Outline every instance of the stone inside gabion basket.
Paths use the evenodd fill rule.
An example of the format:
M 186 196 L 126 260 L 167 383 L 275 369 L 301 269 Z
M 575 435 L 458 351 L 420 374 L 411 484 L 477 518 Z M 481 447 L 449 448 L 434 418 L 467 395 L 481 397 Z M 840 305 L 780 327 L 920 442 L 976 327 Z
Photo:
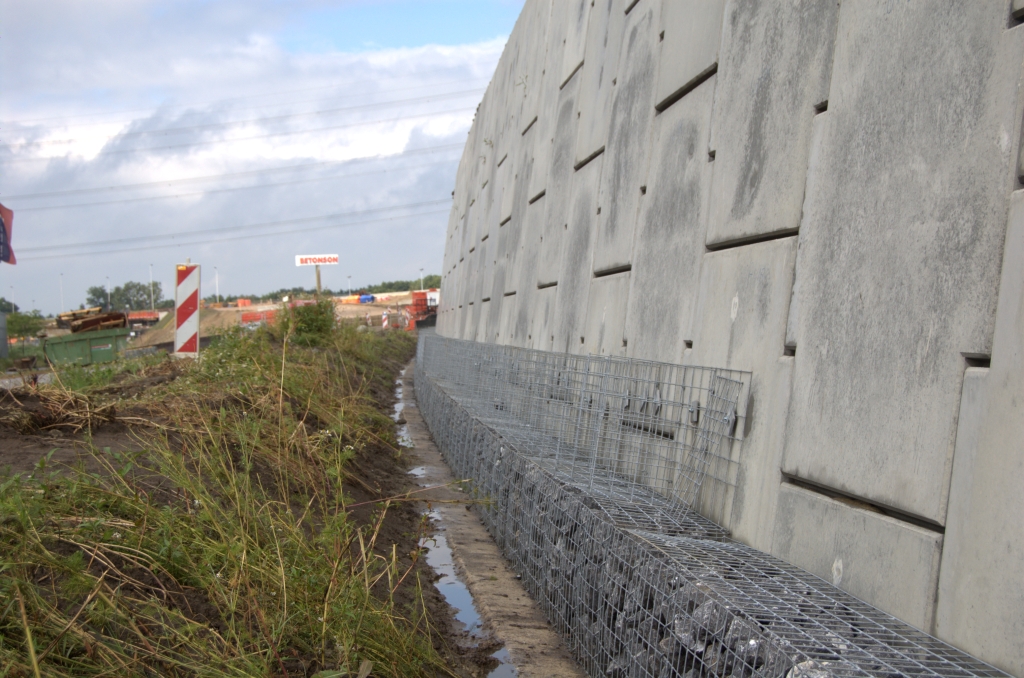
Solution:
M 592 676 L 640 678 L 791 678 L 937 676 L 1007 676 L 990 666 L 866 604 L 806 572 L 727 538 L 726 530 L 629 475 L 637 469 L 594 464 L 578 446 L 565 456 L 551 452 L 559 443 L 558 431 L 572 428 L 537 415 L 537 403 L 508 396 L 513 388 L 499 379 L 513 370 L 522 388 L 562 381 L 568 359 L 558 354 L 517 360 L 517 349 L 449 340 L 425 333 L 420 338 L 415 376 L 417 402 L 439 448 L 458 477 L 469 480 L 482 504 L 481 517 L 504 554 L 583 668 Z M 544 368 L 560 371 L 558 375 L 543 375 Z

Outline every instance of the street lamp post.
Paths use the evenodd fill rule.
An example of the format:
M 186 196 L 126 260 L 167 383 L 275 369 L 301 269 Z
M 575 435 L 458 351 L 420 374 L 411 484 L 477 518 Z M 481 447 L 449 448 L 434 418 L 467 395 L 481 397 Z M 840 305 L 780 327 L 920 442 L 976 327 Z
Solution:
M 154 284 L 153 281 L 153 264 L 149 264 L 150 284 L 151 310 L 152 311 L 156 310 L 155 309 Z
M 424 288 L 423 279 L 423 273 L 424 269 L 420 268 L 420 288 L 421 292 Z
M 351 295 L 352 293 L 351 279 L 351 275 L 349 275 L 348 277 L 347 275 L 348 281 L 348 294 Z

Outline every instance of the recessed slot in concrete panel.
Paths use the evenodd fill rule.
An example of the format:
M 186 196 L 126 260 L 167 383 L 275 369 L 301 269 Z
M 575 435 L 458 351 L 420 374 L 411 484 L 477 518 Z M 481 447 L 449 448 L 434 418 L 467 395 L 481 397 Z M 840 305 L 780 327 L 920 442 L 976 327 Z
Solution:
M 575 156 L 577 165 L 582 166 L 586 160 L 596 157 L 606 145 L 612 98 L 612 79 L 616 77 L 620 48 L 626 16 L 624 12 L 624 0 L 594 0 L 595 4 L 590 13 L 584 62 L 578 108 L 580 114 Z
M 625 34 L 621 48 L 618 73 L 610 119 L 609 135 L 604 155 L 606 171 L 602 176 L 600 204 L 605 211 L 599 220 L 594 259 L 594 270 L 604 270 L 630 263 L 640 193 L 636 188 L 645 184 L 654 114 L 653 97 L 657 67 L 655 55 L 657 40 L 655 4 L 638 6 L 626 18 Z
M 730 3 L 726 10 L 715 99 L 711 146 L 716 150 L 708 244 L 737 241 L 772 232 L 793 231 L 799 228 L 816 105 L 827 99 L 839 6 L 835 0 L 796 5 L 786 0 L 771 0 L 758 3 Z
M 690 335 L 693 308 L 696 302 L 706 225 L 707 205 L 711 179 L 711 169 L 705 159 L 714 84 L 712 79 L 690 96 L 655 119 L 652 150 L 645 197 L 640 204 L 635 242 L 632 284 L 624 334 L 630 339 L 630 357 L 680 363 L 682 355 L 682 337 Z
M 675 0 L 663 3 L 656 33 L 665 37 L 659 39 L 659 71 L 654 103 L 663 111 L 686 92 L 693 89 L 694 84 L 712 74 L 718 61 L 719 44 L 721 39 L 724 0 Z
M 796 366 L 783 469 L 788 473 L 940 524 L 944 523 L 964 367 L 963 352 L 995 355 L 991 347 L 1008 200 L 1013 178 L 1013 155 L 995 141 L 1019 128 L 1017 84 L 1024 55 L 1024 33 L 1006 29 L 1004 3 L 955 3 L 938 12 L 919 3 L 890 3 L 881 1 L 841 5 L 828 112 L 813 118 L 823 126 L 808 180 L 801 227 L 793 344 L 802 347 Z M 941 100 L 948 115 L 930 116 L 928 124 L 908 124 Z M 913 88 L 907 86 L 907 72 L 915 73 Z
M 773 554 L 830 582 L 836 586 L 922 630 L 930 631 L 933 624 L 942 541 L 941 534 L 836 500 L 786 482 L 781 486 L 773 549 Z

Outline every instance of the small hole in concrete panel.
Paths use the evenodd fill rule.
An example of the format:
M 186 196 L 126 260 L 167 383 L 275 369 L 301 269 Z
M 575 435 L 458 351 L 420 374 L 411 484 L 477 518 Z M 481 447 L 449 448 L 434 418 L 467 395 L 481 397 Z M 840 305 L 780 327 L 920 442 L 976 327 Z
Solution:
M 712 150 L 709 150 L 708 155 L 709 162 L 713 162 L 715 160 L 716 156 L 716 151 Z
M 661 31 L 659 35 L 659 42 L 663 41 L 665 36 L 665 31 Z
M 531 340 L 532 340 L 532 335 L 528 335 L 528 339 Z
M 643 184 L 640 188 L 640 191 L 642 195 L 645 195 L 647 191 L 647 187 L 644 185 Z
M 564 230 L 567 230 L 568 224 L 566 224 L 568 223 L 564 224 Z
M 794 357 L 796 354 L 796 346 L 785 346 L 783 355 L 785 356 Z
M 967 367 L 982 368 L 990 368 L 991 358 L 990 356 L 981 354 L 963 354 Z
M 622 342 L 622 347 L 625 348 L 627 347 L 627 339 L 623 339 Z
M 584 338 L 582 335 L 580 338 L 580 343 L 583 344 L 584 342 Z
M 686 349 L 692 349 L 693 345 L 693 344 L 692 340 L 684 340 L 684 345 Z
M 613 86 L 617 85 L 617 78 L 613 78 L 612 85 L 613 83 Z
M 822 113 L 827 111 L 828 105 L 828 101 L 827 99 L 814 105 L 813 107 L 816 113 Z
M 601 207 L 598 207 L 597 210 L 597 214 L 600 215 L 601 213 Z

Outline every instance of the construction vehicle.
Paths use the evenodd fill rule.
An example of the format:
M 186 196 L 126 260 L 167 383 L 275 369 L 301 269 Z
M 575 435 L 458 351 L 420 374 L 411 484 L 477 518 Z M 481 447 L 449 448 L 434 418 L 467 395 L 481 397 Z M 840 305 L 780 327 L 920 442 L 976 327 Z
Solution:
M 435 325 L 440 293 L 438 289 L 412 291 L 412 303 L 404 308 L 410 319 L 406 328 L 410 331 L 418 327 L 430 327 Z

